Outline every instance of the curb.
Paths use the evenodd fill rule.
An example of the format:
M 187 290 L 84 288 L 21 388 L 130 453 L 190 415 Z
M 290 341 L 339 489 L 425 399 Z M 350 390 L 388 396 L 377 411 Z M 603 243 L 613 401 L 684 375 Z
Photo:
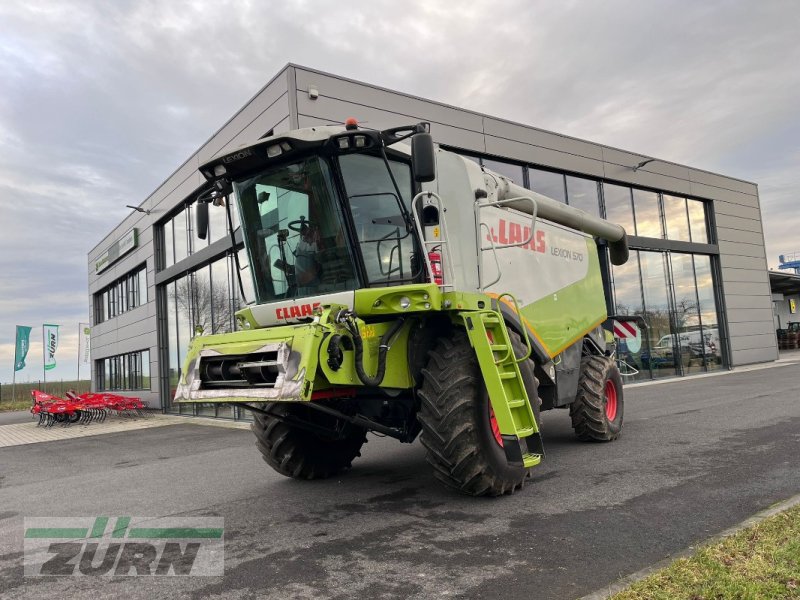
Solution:
M 712 544 L 723 540 L 742 530 L 759 523 L 768 518 L 783 512 L 800 504 L 800 493 L 783 501 L 779 502 L 739 523 L 710 538 L 698 543 L 623 578 L 606 587 L 581 597 L 577 600 L 605 600 L 615 594 L 624 590 L 632 584 L 645 578 L 655 572 L 672 564 L 675 560 L 692 556 L 700 547 Z
M 631 383 L 625 383 L 624 386 L 627 389 L 672 383 L 689 382 L 699 379 L 717 377 L 767 369 L 799 365 L 800 360 L 794 359 L 780 359 L 770 363 L 749 365 L 738 367 L 728 370 L 719 371 L 710 373 L 696 374 L 689 377 L 668 377 L 661 379 Z

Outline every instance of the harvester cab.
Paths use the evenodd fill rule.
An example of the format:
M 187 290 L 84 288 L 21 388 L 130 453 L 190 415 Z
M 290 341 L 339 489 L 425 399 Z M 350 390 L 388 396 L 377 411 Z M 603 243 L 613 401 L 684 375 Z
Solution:
M 209 203 L 227 206 L 236 201 L 255 299 L 237 313 L 238 332 L 194 337 L 176 391 L 176 402 L 231 402 L 253 412 L 257 446 L 270 466 L 286 476 L 310 479 L 328 477 L 350 468 L 370 430 L 410 443 L 419 435 L 435 476 L 446 485 L 472 495 L 498 495 L 517 491 L 544 454 L 539 426 L 541 409 L 568 408 L 579 440 L 611 441 L 619 435 L 624 417 L 621 379 L 601 325 L 607 318 L 600 260 L 621 264 L 628 258 L 624 228 L 526 189 L 468 159 L 434 146 L 427 123 L 381 131 L 366 130 L 350 119 L 344 127 L 314 127 L 275 135 L 216 158 L 200 167 L 210 186 L 198 199 L 197 230 L 202 235 L 207 230 Z

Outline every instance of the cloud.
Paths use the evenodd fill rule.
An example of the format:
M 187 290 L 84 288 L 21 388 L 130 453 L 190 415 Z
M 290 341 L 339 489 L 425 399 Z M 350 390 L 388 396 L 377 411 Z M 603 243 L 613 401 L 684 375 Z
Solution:
M 759 183 L 769 255 L 797 250 L 800 223 L 794 200 L 800 119 L 795 100 L 800 96 L 800 48 L 796 33 L 800 4 L 794 1 L 637 2 L 632 0 L 471 2 L 362 0 L 343 5 L 332 1 L 240 2 L 63 0 L 30 2 L 0 4 L 0 69 L 4 76 L 0 114 L 0 345 L 13 343 L 13 325 L 61 319 L 72 330 L 88 315 L 87 252 L 129 213 L 126 204 L 138 204 L 286 63 L 294 62 L 431 99 Z M 0 361 L 0 382 L 11 378 L 9 363 Z

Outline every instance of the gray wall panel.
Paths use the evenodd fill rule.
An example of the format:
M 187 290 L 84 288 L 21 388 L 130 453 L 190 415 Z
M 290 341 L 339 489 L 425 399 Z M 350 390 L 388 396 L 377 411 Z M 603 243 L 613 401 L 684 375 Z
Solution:
M 752 244 L 763 244 L 763 235 L 759 232 L 750 232 L 733 229 L 722 228 L 718 228 L 717 233 L 718 239 L 733 242 L 742 242 Z
M 310 100 L 301 94 L 298 98 L 298 116 L 310 116 L 320 120 L 325 124 L 340 124 L 350 116 L 355 116 L 360 121 L 367 122 L 370 128 L 382 129 L 395 126 L 412 124 L 421 120 L 430 120 L 433 137 L 438 143 L 479 150 L 483 150 L 483 135 L 478 132 L 460 127 L 456 127 L 449 123 L 435 120 L 429 115 L 411 115 L 367 106 L 357 105 L 346 101 L 321 96 L 315 100 Z
M 603 160 L 602 148 L 596 144 L 530 127 L 523 126 L 494 118 L 486 117 L 483 122 L 484 132 L 487 136 L 492 136 L 531 145 L 538 146 L 599 161 Z
M 731 337 L 731 346 L 734 351 L 741 350 L 745 350 L 761 348 L 769 348 L 775 344 L 776 336 L 774 330 L 769 333 L 763 334 Z
M 753 257 L 734 255 L 722 255 L 720 259 L 721 261 L 721 265 L 725 268 L 750 269 L 764 271 L 764 281 L 767 281 L 767 268 L 766 259 L 761 257 Z M 768 293 L 768 288 L 765 288 L 764 292 Z
M 777 360 L 778 356 L 777 346 L 763 348 L 759 349 L 738 350 L 733 352 L 733 360 L 735 365 L 743 365 Z
M 328 98 L 341 100 L 369 107 L 379 107 L 386 111 L 419 119 L 432 121 L 478 132 L 483 131 L 483 116 L 478 114 L 396 92 L 391 91 L 334 76 L 311 71 L 297 66 L 296 73 L 298 105 L 298 112 L 305 114 L 315 114 L 299 107 L 303 99 L 308 100 L 307 89 L 313 85 L 320 93 L 319 99 Z M 358 114 L 349 114 L 345 116 L 353 116 L 362 120 Z
M 761 283 L 734 282 L 728 281 L 724 281 L 726 296 L 742 295 L 771 297 L 771 295 L 768 287 Z
M 771 308 L 767 309 L 728 309 L 727 315 L 731 330 L 731 336 L 736 334 L 735 323 L 752 323 L 761 322 L 767 325 L 771 328 L 773 320 L 773 312 Z
M 758 189 L 755 184 L 734 178 L 719 175 L 695 169 L 690 169 L 688 174 L 689 180 L 696 184 L 706 185 L 730 190 L 740 192 L 754 196 L 758 195 Z
M 724 214 L 716 213 L 716 222 L 718 228 L 727 228 L 760 233 L 761 234 L 762 230 L 761 225 L 761 221 Z
M 728 215 L 752 220 L 761 221 L 761 213 L 759 208 L 750 206 L 746 206 L 720 200 L 716 200 L 714 203 L 714 211 L 717 216 L 722 215 Z
M 774 337 L 775 332 L 771 324 L 765 321 L 758 321 L 756 322 L 749 322 L 737 323 L 735 328 L 736 336 L 737 337 L 756 335 L 766 335 L 768 334 Z
M 698 197 L 719 200 L 723 200 L 729 203 L 755 208 L 759 208 L 758 196 L 756 196 L 741 192 L 694 182 L 690 182 L 691 194 Z
M 512 158 L 522 162 L 526 162 L 547 167 L 559 167 L 560 169 L 578 172 L 596 177 L 603 177 L 603 163 L 597 160 L 550 149 L 487 135 L 485 139 L 487 153 L 498 156 Z
M 726 306 L 730 309 L 762 309 L 771 307 L 771 300 L 768 296 L 760 295 L 731 295 L 726 297 Z
M 288 116 L 289 112 L 287 82 L 286 78 L 281 78 L 268 87 L 259 94 L 227 123 L 225 127 L 213 136 L 204 146 L 198 155 L 199 162 L 204 162 L 220 152 L 225 147 L 231 144 L 232 140 L 243 131 L 251 130 L 252 124 L 266 111 L 279 111 Z
M 728 254 L 732 255 L 753 257 L 765 259 L 766 255 L 764 246 L 760 244 L 749 244 L 738 242 L 732 242 L 721 240 L 718 243 L 719 250 L 721 254 Z
M 765 294 L 769 288 L 768 275 L 764 270 L 758 269 L 748 269 L 726 268 L 722 268 L 722 273 L 723 281 L 727 282 L 729 281 L 736 282 L 761 283 L 765 285 Z

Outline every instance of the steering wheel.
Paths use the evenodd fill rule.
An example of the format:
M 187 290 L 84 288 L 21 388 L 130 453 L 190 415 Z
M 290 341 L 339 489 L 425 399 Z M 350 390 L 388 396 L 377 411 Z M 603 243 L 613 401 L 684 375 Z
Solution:
M 315 224 L 308 220 L 306 220 L 305 216 L 301 215 L 300 219 L 292 221 L 287 224 L 288 228 L 298 233 L 302 231 L 303 227 L 313 227 Z

